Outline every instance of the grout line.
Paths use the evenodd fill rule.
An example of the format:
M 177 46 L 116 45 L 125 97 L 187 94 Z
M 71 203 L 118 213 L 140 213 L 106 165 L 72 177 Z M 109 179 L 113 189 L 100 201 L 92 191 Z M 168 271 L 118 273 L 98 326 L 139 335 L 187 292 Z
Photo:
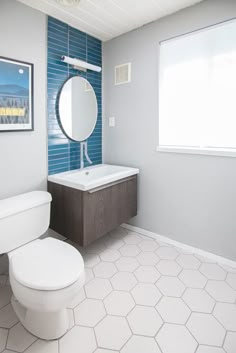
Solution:
M 236 261 L 231 260 L 223 257 L 206 251 L 174 240 L 168 237 L 149 231 L 146 230 L 138 227 L 127 224 L 122 224 L 121 227 L 133 231 L 137 233 L 153 239 L 155 239 L 165 243 L 189 252 L 193 254 L 194 255 L 199 255 L 210 259 L 214 259 L 217 263 L 227 265 L 233 268 L 236 268 Z
M 158 334 L 165 324 L 167 324 L 185 327 L 193 338 L 197 345 L 195 352 L 196 353 L 200 344 L 191 332 L 187 325 L 193 314 L 197 313 L 200 314 L 208 315 L 215 319 L 225 331 L 222 347 L 224 346 L 227 334 L 234 331 L 227 330 L 214 314 L 214 311 L 217 303 L 224 303 L 230 305 L 236 305 L 228 302 L 218 301 L 205 289 L 210 281 L 216 281 L 226 283 L 227 276 L 222 280 L 212 280 L 206 277 L 200 270 L 201 264 L 204 264 L 200 259 L 200 266 L 196 269 L 187 269 L 182 267 L 177 261 L 177 260 L 181 254 L 177 256 L 174 260 L 166 260 L 178 263 L 181 268 L 181 270 L 178 275 L 174 276 L 161 274 L 157 281 L 155 283 L 139 281 L 134 272 L 141 267 L 149 267 L 158 270 L 158 264 L 161 260 L 155 265 L 142 265 L 138 259 L 139 254 L 135 256 L 130 257 L 136 261 L 137 261 L 138 267 L 133 271 L 119 271 L 116 263 L 123 257 L 125 258 L 131 256 L 122 256 L 115 260 L 111 261 L 101 261 L 101 254 L 108 249 L 120 253 L 120 248 L 126 245 L 130 245 L 125 242 L 119 249 L 113 249 L 108 247 L 106 241 L 98 243 L 98 250 L 95 249 L 93 253 L 85 252 L 86 255 L 90 258 L 98 256 L 100 261 L 96 264 L 87 269 L 93 273 L 93 277 L 84 286 L 85 298 L 77 305 L 71 309 L 73 313 L 74 325 L 88 328 L 88 326 L 80 325 L 75 325 L 75 309 L 88 298 L 85 288 L 93 279 L 105 279 L 102 277 L 94 275 L 94 268 L 102 262 L 107 264 L 112 263 L 118 270 L 116 273 L 109 278 L 105 278 L 110 284 L 113 289 L 113 291 L 129 293 L 135 305 L 129 311 L 126 315 L 120 315 L 108 314 L 105 304 L 105 300 L 112 292 L 111 290 L 104 298 L 100 299 L 94 297 L 88 299 L 101 301 L 103 305 L 106 314 L 98 321 L 94 327 L 91 327 L 93 330 L 97 346 L 94 351 L 95 352 L 99 347 L 95 329 L 100 322 L 108 316 L 124 318 L 129 327 L 132 334 L 128 340 L 123 345 L 121 349 L 135 336 L 147 337 L 155 339 L 155 341 L 161 352 L 162 352 L 157 339 Z M 137 306 L 144 307 L 154 308 L 161 318 L 162 319 L 162 323 L 154 336 L 150 336 L 143 334 L 136 334 L 134 333 L 128 320 L 128 316 Z M 163 319 L 157 308 L 159 302 L 165 297 L 176 298 L 180 299 L 190 310 L 190 314 L 184 324 L 180 323 L 169 323 Z M 211 313 L 192 310 L 183 297 L 188 289 L 195 289 L 208 294 L 213 299 L 214 303 Z M 145 284 L 154 285 L 160 293 L 161 295 L 156 305 L 138 304 L 134 298 L 133 291 L 139 284 Z M 175 296 L 164 295 L 157 284 L 162 277 L 166 277 L 178 279 L 182 284 L 183 282 L 184 289 L 182 293 L 179 297 Z M 179 278 L 183 270 L 200 272 L 206 280 L 206 282 L 203 288 L 189 287 Z M 120 289 L 115 289 L 112 282 L 112 278 L 118 273 L 128 273 L 137 278 L 136 284 L 128 290 Z M 5 347 L 6 348 L 8 340 L 10 329 L 5 328 L 8 332 Z M 125 236 L 123 238 L 117 237 L 111 238 L 115 243 L 117 239 L 122 240 Z M 59 338 L 57 341 L 58 349 L 58 353 L 60 353 L 60 349 Z M 37 338 L 31 345 L 27 347 L 25 351 L 39 340 Z M 150 252 L 141 250 L 141 254 Z M 205 346 L 214 347 L 214 346 L 205 344 Z M 226 276 L 229 272 L 225 269 Z M 11 327 L 13 327 L 20 323 L 18 322 Z M 3 308 L 10 304 L 8 302 Z M 140 248 L 138 244 L 134 245 Z M 104 244 L 105 249 L 101 250 L 103 247 Z M 156 254 L 156 250 L 152 252 Z M 71 327 L 68 332 L 72 329 Z

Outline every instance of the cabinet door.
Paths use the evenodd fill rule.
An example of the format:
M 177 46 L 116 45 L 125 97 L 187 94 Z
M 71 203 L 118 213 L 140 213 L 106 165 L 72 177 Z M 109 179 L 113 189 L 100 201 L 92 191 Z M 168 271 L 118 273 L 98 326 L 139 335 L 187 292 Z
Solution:
M 113 186 L 112 189 L 112 207 L 113 211 L 112 215 L 113 221 L 113 225 L 116 227 L 125 222 L 136 215 L 137 215 L 137 177 L 132 177 L 123 182 Z
M 103 235 L 107 232 L 112 229 L 112 197 L 111 186 L 102 190 L 90 193 L 91 192 L 84 192 L 84 203 L 83 201 L 84 208 L 84 214 L 83 212 L 84 220 L 84 245 L 86 245 L 97 239 Z
M 71 240 L 80 245 L 83 245 L 83 212 L 82 195 L 83 193 L 79 190 L 72 188 L 68 187 L 64 187 L 63 192 L 63 203 L 64 229 L 64 233 L 67 238 Z
M 50 182 L 48 182 L 48 190 L 52 196 L 51 213 L 50 228 L 51 228 L 60 234 L 80 245 L 83 245 L 83 215 L 82 192 L 78 190 L 58 184 Z
M 64 204 L 63 200 L 63 196 L 64 186 L 59 184 L 51 183 L 53 182 L 48 182 L 48 191 L 52 196 L 51 210 L 50 223 L 50 228 L 54 230 L 63 236 L 65 233 L 64 210 L 63 204 Z
M 112 230 L 121 224 L 129 220 L 129 219 L 137 214 L 137 179 L 136 176 L 109 186 L 88 192 L 84 192 L 84 215 L 83 213 L 84 221 L 84 244 L 86 245 Z

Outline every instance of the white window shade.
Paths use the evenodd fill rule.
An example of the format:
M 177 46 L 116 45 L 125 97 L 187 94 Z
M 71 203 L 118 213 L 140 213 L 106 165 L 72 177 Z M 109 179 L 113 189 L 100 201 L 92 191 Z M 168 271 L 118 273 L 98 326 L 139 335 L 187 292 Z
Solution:
M 159 147 L 198 148 L 236 149 L 236 21 L 231 21 L 160 43 L 160 81 L 159 110 Z

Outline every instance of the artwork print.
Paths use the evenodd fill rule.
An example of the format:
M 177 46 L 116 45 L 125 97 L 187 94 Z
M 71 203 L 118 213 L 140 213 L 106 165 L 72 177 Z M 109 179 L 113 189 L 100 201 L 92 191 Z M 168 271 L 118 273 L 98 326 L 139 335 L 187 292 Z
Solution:
M 7 131 L 22 131 L 33 130 L 33 64 L 28 63 L 2 57 L 0 57 L 0 132 Z

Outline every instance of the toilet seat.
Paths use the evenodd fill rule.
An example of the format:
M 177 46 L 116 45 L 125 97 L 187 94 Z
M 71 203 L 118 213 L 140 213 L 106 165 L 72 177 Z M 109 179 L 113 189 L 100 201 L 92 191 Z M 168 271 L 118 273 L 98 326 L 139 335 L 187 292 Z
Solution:
M 51 238 L 47 238 L 43 240 L 37 240 L 13 251 L 10 256 L 11 266 L 11 271 L 16 281 L 17 281 L 22 285 L 29 288 L 42 291 L 50 291 L 63 289 L 75 283 L 84 272 L 84 264 L 83 259 L 79 252 L 72 246 L 62 241 Z

